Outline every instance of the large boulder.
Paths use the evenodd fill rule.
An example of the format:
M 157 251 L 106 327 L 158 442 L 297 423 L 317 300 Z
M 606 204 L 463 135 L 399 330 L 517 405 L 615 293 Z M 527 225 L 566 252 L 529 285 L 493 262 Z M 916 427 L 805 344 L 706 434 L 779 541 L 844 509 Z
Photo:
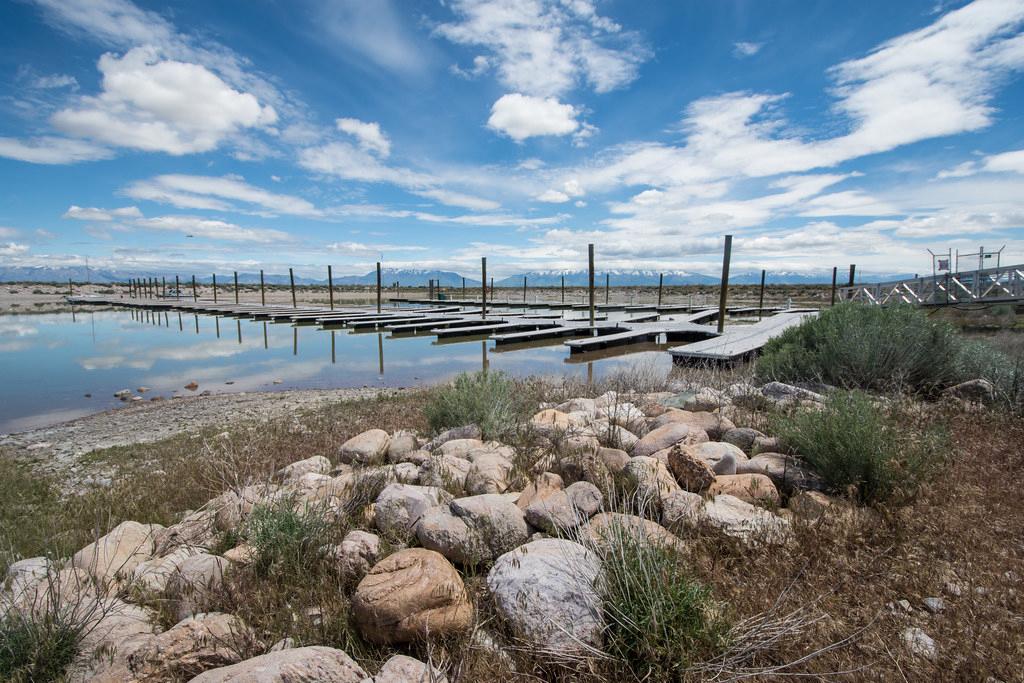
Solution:
M 739 447 L 729 443 L 709 441 L 682 447 L 684 451 L 709 465 L 716 474 L 735 474 L 738 462 L 749 460 L 747 456 Z
M 548 538 L 531 542 L 499 557 L 487 577 L 487 585 L 494 598 L 497 611 L 511 627 L 514 634 L 528 646 L 556 656 L 587 652 L 587 647 L 600 648 L 605 625 L 597 585 L 601 571 L 600 560 L 596 554 L 577 543 L 568 540 Z
M 707 491 L 708 496 L 714 496 L 722 493 L 731 495 L 749 503 L 770 507 L 774 507 L 780 504 L 780 496 L 771 479 L 764 475 L 758 474 L 739 474 L 735 475 L 718 475 Z
M 389 443 L 387 451 L 387 457 L 390 462 L 394 464 L 405 462 L 408 455 L 417 450 L 418 446 L 417 436 L 414 432 L 406 430 L 400 430 L 392 434 Z
M 260 646 L 255 634 L 241 619 L 233 615 L 221 613 L 202 613 L 180 621 L 167 631 L 149 639 L 127 657 L 130 670 L 135 678 L 143 681 L 170 679 L 188 679 L 208 670 L 237 663 Z
M 165 594 L 177 619 L 181 620 L 205 610 L 211 602 L 213 597 L 223 584 L 224 574 L 230 563 L 225 558 L 205 553 L 200 553 L 184 559 L 167 580 Z
M 701 512 L 702 518 L 711 525 L 731 536 L 750 541 L 783 542 L 789 537 L 790 526 L 787 520 L 728 494 L 719 494 L 705 503 Z
M 602 555 L 609 552 L 614 556 L 624 543 L 641 544 L 651 546 L 659 546 L 671 549 L 682 549 L 682 541 L 663 526 L 640 516 L 617 513 L 601 513 L 591 518 L 587 524 L 581 527 L 579 536 L 581 543 L 596 550 Z
M 625 402 L 603 408 L 597 409 L 597 417 L 606 419 L 611 424 L 620 426 L 635 434 L 646 432 L 646 416 L 642 410 L 632 403 Z
M 46 577 L 52 571 L 56 571 L 52 566 L 50 560 L 45 557 L 35 557 L 17 561 L 9 565 L 4 581 L 0 588 L 0 604 L 2 604 L 5 597 L 12 602 L 17 602 L 24 593 Z
M 432 666 L 414 658 L 404 655 L 394 655 L 387 660 L 378 673 L 373 679 L 373 683 L 448 683 L 448 679 L 441 671 Z
M 623 475 L 632 488 L 637 499 L 637 504 L 640 509 L 656 515 L 661 512 L 664 498 L 680 490 L 679 484 L 663 463 L 651 457 L 639 456 L 630 459 L 623 471 Z
M 457 439 L 481 439 L 481 431 L 479 427 L 473 424 L 463 426 L 450 429 L 434 437 L 425 449 L 432 451 L 438 448 L 445 443 Z
M 192 679 L 191 683 L 358 683 L 368 678 L 368 674 L 342 650 L 319 646 L 311 646 L 281 650 L 256 657 L 229 666 L 207 671 Z
M 337 561 L 340 572 L 346 581 L 354 582 L 362 579 L 369 570 L 372 565 L 376 563 L 380 554 L 380 540 L 377 535 L 359 530 L 354 530 L 347 533 L 341 544 L 334 548 L 333 555 Z
M 385 487 L 377 497 L 374 508 L 375 524 L 378 530 L 397 539 L 407 539 L 411 537 L 416 525 L 425 512 L 436 505 L 449 502 L 452 497 L 443 490 L 435 487 L 402 484 L 394 483 Z
M 597 403 L 595 399 L 589 398 L 573 398 L 555 406 L 556 409 L 565 413 L 579 412 L 583 412 L 593 416 L 597 413 Z
M 442 454 L 465 459 L 469 459 L 470 453 L 486 447 L 486 443 L 478 438 L 461 438 L 450 440 L 444 443 L 436 450 Z
M 465 490 L 472 495 L 503 493 L 509 486 L 508 478 L 513 466 L 512 462 L 500 452 L 474 452 L 469 454 L 471 458 L 471 466 L 467 474 L 465 482 Z
M 991 403 L 995 398 L 995 387 L 991 381 L 984 379 L 973 379 L 958 384 L 948 388 L 943 391 L 945 395 L 954 397 L 968 402 L 979 403 Z
M 544 472 L 538 476 L 526 486 L 517 499 L 516 504 L 521 510 L 525 510 L 535 499 L 539 499 L 547 497 L 560 490 L 565 486 L 562 478 L 558 474 L 550 472 Z
M 131 583 L 144 591 L 155 593 L 160 593 L 164 591 L 170 578 L 180 567 L 185 560 L 192 556 L 205 552 L 202 548 L 194 546 L 181 546 L 164 556 L 139 563 L 133 571 Z
M 762 453 L 745 461 L 737 462 L 736 474 L 762 474 L 768 476 L 778 489 L 788 494 L 801 490 L 814 490 L 823 491 L 827 488 L 824 480 L 818 475 L 806 467 L 798 458 L 778 453 Z
M 468 460 L 451 455 L 438 452 L 435 452 L 419 466 L 419 482 L 423 485 L 464 491 L 468 474 L 473 464 Z
M 746 453 L 750 453 L 756 440 L 760 437 L 765 437 L 763 433 L 755 429 L 743 427 L 736 427 L 725 432 L 721 437 L 721 441 L 732 444 Z
M 155 623 L 155 615 L 148 610 L 113 597 L 107 596 L 77 605 L 73 620 L 80 628 L 81 640 L 77 643 L 78 655 L 62 680 L 75 681 L 111 681 L 134 680 L 128 673 L 127 667 L 128 657 L 152 641 L 159 629 Z
M 386 431 L 379 429 L 371 429 L 355 436 L 343 443 L 339 450 L 339 459 L 342 463 L 349 464 L 355 463 L 362 464 L 379 464 L 383 462 L 387 453 L 390 443 L 390 436 Z
M 440 553 L 422 548 L 411 548 L 394 553 L 375 565 L 357 586 L 352 599 L 352 606 L 356 624 L 364 638 L 374 643 L 402 643 L 425 638 L 430 635 L 440 636 L 465 630 L 472 622 L 473 608 L 460 575 Z
M 331 471 L 331 463 L 326 457 L 318 455 L 301 460 L 292 463 L 283 468 L 278 472 L 278 476 L 283 482 L 288 483 L 297 481 L 304 475 L 311 473 L 326 475 Z
M 589 427 L 593 434 L 604 447 L 617 448 L 628 452 L 632 450 L 639 440 L 638 436 L 625 427 L 617 424 L 613 424 L 603 419 L 593 421 Z
M 671 422 L 649 432 L 635 444 L 632 450 L 632 456 L 649 456 L 659 451 L 678 444 L 685 445 L 708 441 L 708 435 L 704 430 L 684 422 Z
M 671 528 L 675 528 L 692 525 L 699 521 L 704 502 L 703 497 L 699 494 L 683 490 L 678 490 L 662 498 L 662 524 Z
M 431 509 L 422 517 L 416 528 L 417 537 L 423 547 L 439 552 L 451 561 L 468 566 L 493 559 L 527 541 L 530 532 L 522 512 L 516 505 L 512 496 L 497 494 L 486 494 L 456 499 L 447 506 L 442 505 Z
M 564 489 L 552 491 L 547 496 L 535 496 L 524 511 L 526 520 L 535 527 L 552 534 L 564 532 L 575 528 L 586 521 L 600 509 L 603 498 L 599 488 L 588 482 L 583 481 L 575 483 Z
M 668 467 L 675 479 L 684 490 L 695 492 L 702 491 L 711 485 L 715 479 L 715 472 L 707 462 L 697 456 L 687 447 L 675 446 L 668 451 Z
M 107 534 L 79 550 L 71 559 L 71 566 L 83 569 L 92 574 L 100 583 L 109 584 L 117 579 L 129 578 L 136 566 L 141 562 L 152 559 L 155 549 L 155 533 L 164 528 L 158 525 L 146 525 L 131 521 L 124 521 Z
M 556 409 L 549 408 L 536 413 L 531 419 L 530 423 L 538 432 L 544 435 L 553 435 L 558 433 L 567 431 L 571 425 L 567 414 Z
M 761 392 L 765 397 L 774 401 L 781 402 L 807 401 L 822 402 L 826 399 L 824 396 L 818 393 L 792 385 L 774 381 L 767 383 L 761 387 Z

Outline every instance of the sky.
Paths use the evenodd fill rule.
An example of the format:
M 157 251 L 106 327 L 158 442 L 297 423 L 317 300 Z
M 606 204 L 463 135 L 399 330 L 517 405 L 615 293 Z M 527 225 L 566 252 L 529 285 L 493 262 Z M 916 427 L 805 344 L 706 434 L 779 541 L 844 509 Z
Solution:
M 713 272 L 720 268 L 724 234 L 734 234 L 732 268 L 814 273 L 855 262 L 861 272 L 931 272 L 931 251 L 1004 248 L 1003 263 L 1024 263 L 1024 0 L 918 1 L 745 0 L 637 2 L 614 0 L 275 0 L 149 3 L 126 0 L 1 0 L 0 10 L 0 243 L 0 266 L 89 265 L 123 271 L 199 273 L 264 270 L 322 277 L 329 263 L 338 274 L 363 274 L 379 260 L 390 268 L 431 268 L 476 274 L 485 255 L 492 275 L 586 268 L 587 243 L 594 243 L 599 269 Z

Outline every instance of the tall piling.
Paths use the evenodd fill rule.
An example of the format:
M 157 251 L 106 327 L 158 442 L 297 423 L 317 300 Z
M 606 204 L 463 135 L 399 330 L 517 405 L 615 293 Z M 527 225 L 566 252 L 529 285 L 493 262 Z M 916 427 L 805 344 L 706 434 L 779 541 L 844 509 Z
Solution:
M 660 309 L 662 304 L 663 282 L 664 278 L 663 273 L 659 273 L 659 280 L 658 293 L 657 304 Z
M 836 301 L 837 285 L 837 267 L 834 266 L 832 274 L 831 297 L 830 306 L 834 306 Z
M 264 272 L 262 268 L 260 271 L 260 287 L 261 305 L 265 306 L 266 302 L 265 301 L 265 287 Z
M 289 267 L 290 286 L 293 305 L 293 308 L 297 308 L 297 299 L 296 294 L 294 277 L 293 268 Z
M 595 311 L 594 288 L 594 246 L 591 242 L 588 246 L 588 281 L 589 303 L 589 322 L 592 329 L 595 323 Z
M 728 295 L 728 283 L 732 242 L 732 235 L 726 235 L 724 248 L 722 274 L 720 293 L 719 309 L 717 325 L 717 331 L 721 334 L 724 330 Z
M 486 257 L 481 257 L 482 276 L 481 280 L 482 286 L 482 318 L 486 318 L 487 310 L 487 262 Z
M 238 274 L 235 270 L 233 275 L 234 279 L 234 297 L 236 305 L 239 304 L 239 295 Z
M 194 274 L 191 276 L 192 284 L 193 298 L 194 302 L 198 300 L 198 293 L 195 275 Z
M 332 266 L 328 264 L 327 268 L 328 274 L 328 280 L 329 302 L 330 310 L 334 311 L 334 302 L 333 281 Z
M 213 295 L 214 303 L 217 303 L 218 299 L 217 290 L 216 275 L 215 272 L 212 276 L 212 281 Z
M 382 274 L 381 267 L 381 263 L 377 261 L 376 266 L 376 310 L 379 315 L 381 312 L 381 280 Z
M 762 268 L 761 275 L 759 298 L 759 302 L 758 317 L 759 321 L 762 319 L 764 303 L 764 295 L 766 275 L 766 270 Z
M 606 272 L 605 297 L 605 305 L 608 306 L 610 299 L 610 274 Z

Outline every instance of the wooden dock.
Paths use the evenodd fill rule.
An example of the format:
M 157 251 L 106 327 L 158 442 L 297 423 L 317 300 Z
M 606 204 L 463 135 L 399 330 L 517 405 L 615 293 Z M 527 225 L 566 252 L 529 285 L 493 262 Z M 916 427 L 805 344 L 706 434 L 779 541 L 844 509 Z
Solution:
M 668 349 L 674 361 L 679 363 L 696 362 L 729 362 L 744 359 L 756 354 L 770 339 L 777 336 L 790 327 L 800 324 L 804 319 L 817 315 L 816 311 L 799 310 L 778 313 L 757 323 L 748 325 L 737 325 L 727 328 L 723 334 L 714 338 Z
M 616 328 L 622 331 L 599 335 L 588 338 L 566 341 L 565 345 L 569 347 L 571 354 L 582 353 L 617 346 L 656 341 L 664 335 L 667 341 L 698 340 L 716 336 L 718 333 L 710 327 L 686 321 L 664 321 L 660 322 L 638 323 L 627 322 L 618 324 Z

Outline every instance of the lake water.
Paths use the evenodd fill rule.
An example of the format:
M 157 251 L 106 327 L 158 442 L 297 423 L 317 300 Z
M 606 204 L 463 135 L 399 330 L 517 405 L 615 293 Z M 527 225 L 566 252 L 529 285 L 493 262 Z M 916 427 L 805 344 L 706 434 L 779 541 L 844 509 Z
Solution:
M 71 313 L 0 316 L 0 433 L 9 433 L 46 425 L 125 405 L 112 395 L 122 389 L 150 388 L 143 397 L 187 395 L 204 391 L 226 392 L 373 386 L 402 387 L 434 383 L 462 372 L 486 368 L 516 375 L 573 375 L 599 377 L 624 364 L 651 362 L 670 369 L 671 357 L 654 346 L 628 348 L 632 353 L 599 358 L 592 354 L 572 357 L 560 341 L 532 347 L 495 350 L 493 342 L 481 339 L 438 342 L 433 335 L 392 337 L 389 332 L 353 332 L 213 316 L 128 310 L 93 311 L 88 308 Z M 191 381 L 199 385 L 197 392 L 184 389 Z

